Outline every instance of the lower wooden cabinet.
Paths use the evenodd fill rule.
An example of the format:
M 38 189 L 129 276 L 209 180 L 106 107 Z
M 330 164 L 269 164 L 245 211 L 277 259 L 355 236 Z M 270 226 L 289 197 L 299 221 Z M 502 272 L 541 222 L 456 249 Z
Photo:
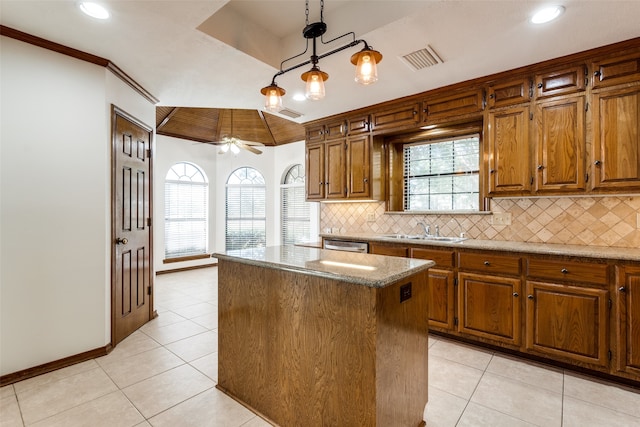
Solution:
M 520 346 L 521 338 L 521 304 L 520 300 L 521 286 L 521 279 L 483 275 L 472 273 L 458 273 L 459 286 L 458 301 L 458 332 L 516 346 Z
M 608 305 L 609 295 L 608 290 L 544 282 L 526 281 L 527 300 L 526 307 L 526 349 L 537 352 L 574 360 L 578 362 L 601 366 L 608 366 L 609 344 L 608 323 L 609 315 Z
M 436 262 L 436 266 L 428 270 L 428 307 L 429 327 L 434 330 L 445 331 L 453 330 L 455 326 L 455 276 L 452 270 L 455 264 L 455 252 L 451 250 L 441 250 L 418 248 L 409 248 L 409 255 L 411 258 L 426 259 Z
M 615 285 L 616 289 L 616 337 L 617 351 L 615 356 L 616 360 L 616 371 L 640 378 L 640 266 L 618 266 L 616 269 L 616 281 Z

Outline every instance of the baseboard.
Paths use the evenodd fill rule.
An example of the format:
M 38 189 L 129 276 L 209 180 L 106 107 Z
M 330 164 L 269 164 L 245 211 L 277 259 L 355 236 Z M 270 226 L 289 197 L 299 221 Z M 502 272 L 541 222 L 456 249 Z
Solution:
M 8 374 L 0 376 L 0 387 L 11 384 L 40 375 L 79 363 L 99 357 L 107 355 L 112 349 L 111 343 L 108 345 L 71 356 L 34 367 Z

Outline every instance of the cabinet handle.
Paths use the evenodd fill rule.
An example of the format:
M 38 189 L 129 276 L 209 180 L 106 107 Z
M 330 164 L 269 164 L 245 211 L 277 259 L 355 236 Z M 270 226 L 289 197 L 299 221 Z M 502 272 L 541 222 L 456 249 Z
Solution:
M 490 262 L 488 261 L 484 261 L 484 265 L 486 266 L 490 266 Z
M 364 178 L 364 183 L 367 183 L 368 182 L 368 178 Z
M 570 273 L 569 272 L 566 268 L 562 268 L 561 271 L 561 273 L 566 274 Z
M 528 295 L 527 298 L 531 300 L 535 299 L 534 298 L 533 295 Z
M 597 166 L 601 165 L 602 162 L 599 160 L 595 160 L 594 163 L 595 166 Z
M 626 287 L 623 286 L 618 289 L 620 292 L 626 292 Z
M 419 113 L 415 110 L 413 110 L 413 115 L 417 115 Z
M 543 89 L 543 83 L 538 83 L 537 86 L 537 88 L 541 89 L 542 87 Z
M 542 165 L 538 165 L 537 168 L 537 170 L 543 170 L 544 168 L 544 166 Z
M 491 174 L 492 172 L 492 174 L 496 172 L 496 170 L 495 169 L 491 169 L 490 172 Z
M 594 76 L 598 77 L 601 76 L 601 72 L 599 71 L 595 71 L 594 74 Z
M 320 186 L 324 184 L 324 182 L 320 181 L 319 184 Z
M 490 99 L 494 99 L 495 97 L 495 96 L 492 92 L 489 96 Z
M 514 297 L 518 297 L 520 295 L 516 292 L 514 292 L 513 295 Z

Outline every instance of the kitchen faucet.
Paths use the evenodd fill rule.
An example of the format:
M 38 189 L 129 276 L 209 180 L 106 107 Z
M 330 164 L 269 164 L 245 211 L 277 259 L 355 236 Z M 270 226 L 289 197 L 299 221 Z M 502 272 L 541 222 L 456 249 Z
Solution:
M 425 237 L 430 235 L 430 225 L 426 224 L 423 222 L 417 222 L 417 225 L 419 225 L 423 227 Z

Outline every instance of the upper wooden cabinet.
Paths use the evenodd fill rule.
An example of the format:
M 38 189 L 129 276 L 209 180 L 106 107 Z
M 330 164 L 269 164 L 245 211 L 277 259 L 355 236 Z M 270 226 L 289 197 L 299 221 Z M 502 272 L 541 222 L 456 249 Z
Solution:
M 599 91 L 593 95 L 593 136 L 594 134 L 592 161 L 593 174 L 592 187 L 597 190 L 635 190 L 640 189 L 640 85 L 630 87 Z
M 345 175 L 346 155 L 345 142 L 341 140 L 311 144 L 307 144 L 306 149 L 305 163 L 306 177 L 306 199 L 312 201 L 328 199 L 338 199 L 346 197 Z
M 477 115 L 483 111 L 485 102 L 484 99 L 484 90 L 480 89 L 473 89 L 448 95 L 431 98 L 423 101 L 423 117 L 422 121 L 426 124 L 457 120 L 463 117 Z
M 370 116 L 367 114 L 353 117 L 347 118 L 347 134 L 351 136 L 359 134 L 367 133 L 371 130 L 371 125 Z
M 619 57 L 609 58 L 592 62 L 593 77 L 593 89 L 621 84 L 637 82 L 640 80 L 640 53 L 633 54 Z
M 348 138 L 347 146 L 347 198 L 371 198 L 371 187 L 369 182 L 370 178 L 370 169 L 371 165 L 370 158 L 370 138 L 367 134 L 362 136 Z
M 347 124 L 345 120 L 340 120 L 336 121 L 312 125 L 306 128 L 306 142 L 311 143 L 320 142 L 344 137 L 347 132 Z
M 306 200 L 321 200 L 325 198 L 325 143 L 316 143 L 314 144 L 306 144 L 306 151 L 305 159 L 306 167 L 306 175 L 305 179 L 306 189 Z
M 420 103 L 416 102 L 393 107 L 379 111 L 374 112 L 372 115 L 372 128 L 373 132 L 388 129 L 396 129 L 410 127 L 416 127 L 420 121 Z
M 536 162 L 535 189 L 536 193 L 551 192 L 575 192 L 584 191 L 586 186 L 585 163 L 586 148 L 585 101 L 584 96 L 574 96 L 561 99 L 546 99 L 537 103 L 535 108 L 534 143 L 536 150 Z
M 489 195 L 509 195 L 526 193 L 530 191 L 532 178 L 530 170 L 529 137 L 530 106 L 518 106 L 497 110 L 492 110 L 488 112 L 485 124 L 485 141 L 487 153 L 489 190 Z
M 586 65 L 578 65 L 568 68 L 564 68 L 543 73 L 536 74 L 534 82 L 536 98 L 539 99 L 544 97 L 561 95 L 584 91 L 588 82 L 587 69 Z
M 533 83 L 530 77 L 519 77 L 519 78 L 503 81 L 496 82 L 489 85 L 487 89 L 487 104 L 489 108 L 494 108 L 518 104 L 528 103 L 531 99 L 533 95 Z

